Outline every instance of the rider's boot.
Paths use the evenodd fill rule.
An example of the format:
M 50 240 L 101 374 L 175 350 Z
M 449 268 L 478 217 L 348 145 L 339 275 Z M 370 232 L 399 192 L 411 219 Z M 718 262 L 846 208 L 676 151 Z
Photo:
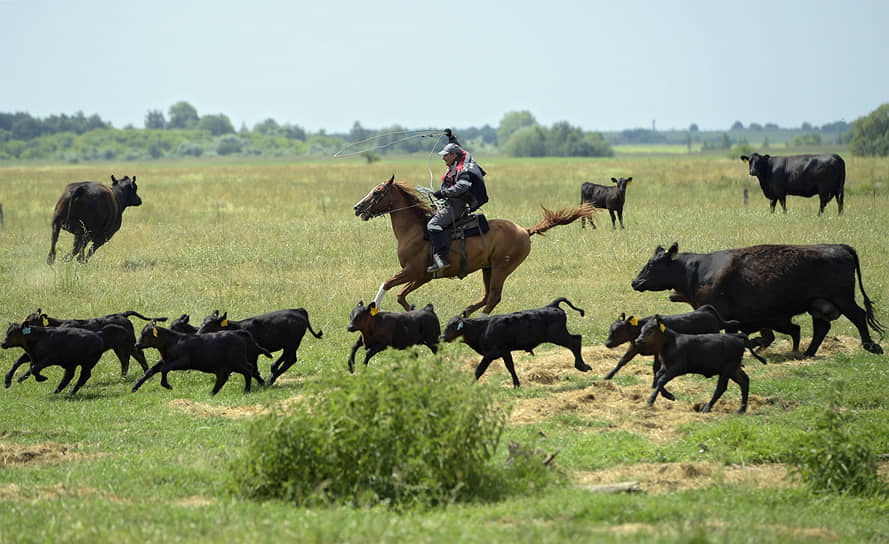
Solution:
M 433 248 L 433 264 L 427 268 L 427 272 L 434 273 L 449 267 L 450 265 L 445 257 L 448 251 L 449 233 L 444 231 L 431 231 L 430 236 Z

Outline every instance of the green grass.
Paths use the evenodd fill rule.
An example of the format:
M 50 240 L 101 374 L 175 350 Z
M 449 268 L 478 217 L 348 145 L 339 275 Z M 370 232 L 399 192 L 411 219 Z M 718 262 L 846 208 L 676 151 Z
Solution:
M 0 448 L 63 444 L 69 454 L 61 463 L 0 464 L 0 542 L 197 542 L 258 540 L 496 542 L 623 541 L 698 542 L 877 541 L 889 540 L 889 503 L 885 499 L 813 494 L 803 487 L 762 488 L 714 482 L 708 489 L 660 494 L 610 496 L 568 485 L 508 499 L 397 513 L 383 508 L 297 507 L 283 502 L 247 500 L 231 493 L 230 463 L 245 452 L 250 417 L 239 417 L 294 397 L 322 394 L 331 380 L 350 386 L 346 363 L 355 335 L 346 331 L 349 311 L 361 299 L 370 300 L 383 280 L 398 271 L 392 228 L 385 217 L 364 223 L 352 214 L 352 205 L 391 174 L 417 184 L 429 182 L 427 163 L 413 159 L 364 164 L 361 159 L 323 162 L 188 161 L 115 164 L 3 166 L 0 170 L 0 198 L 5 216 L 0 235 L 0 318 L 16 322 L 38 307 L 58 317 L 89 317 L 131 309 L 146 315 L 191 315 L 194 323 L 217 308 L 239 318 L 285 307 L 305 307 L 321 339 L 305 336 L 296 365 L 274 386 L 244 396 L 238 375 L 211 398 L 212 376 L 196 373 L 171 373 L 172 392 L 161 388 L 156 377 L 134 394 L 129 391 L 140 371 L 136 363 L 123 381 L 114 355 L 105 355 L 90 380 L 74 398 L 50 394 L 62 375 L 58 367 L 47 370 L 48 382 L 27 381 L 0 392 Z M 787 214 L 769 215 L 767 202 L 742 163 L 725 157 L 640 157 L 604 159 L 480 159 L 489 173 L 487 217 L 505 217 L 527 227 L 541 220 L 540 203 L 551 209 L 578 203 L 580 183 L 632 175 L 625 212 L 626 230 L 612 231 L 606 212 L 597 219 L 598 230 L 565 225 L 533 239 L 529 259 L 507 280 L 497 313 L 533 308 L 565 295 L 587 315 L 569 315 L 569 329 L 583 335 L 584 346 L 599 346 L 619 312 L 641 316 L 686 311 L 662 293 L 636 293 L 628 285 L 657 246 L 679 241 L 680 251 L 705 252 L 760 243 L 849 242 L 860 254 L 864 285 L 884 324 L 889 324 L 889 274 L 886 245 L 889 166 L 885 161 L 847 157 L 846 213 L 838 217 L 833 202 L 819 219 L 816 199 L 789 198 Z M 889 453 L 889 372 L 886 359 L 860 351 L 799 362 L 772 350 L 769 366 L 748 364 L 752 394 L 775 399 L 742 416 L 720 414 L 680 424 L 676 440 L 664 443 L 619 427 L 623 422 L 601 415 L 554 413 L 534 424 L 508 425 L 494 459 L 506 460 L 508 439 L 558 453 L 556 464 L 569 475 L 624 464 L 703 461 L 725 465 L 786 462 L 796 441 L 813 431 L 816 417 L 837 389 L 854 437 L 878 453 Z M 60 260 L 46 267 L 51 209 L 66 183 L 86 179 L 108 182 L 110 174 L 136 176 L 144 206 L 126 210 L 121 231 L 84 266 Z M 490 390 L 504 404 L 584 390 L 602 377 L 574 372 L 568 356 L 558 383 L 544 387 L 522 379 L 522 390 L 512 391 L 501 363 L 492 364 L 483 382 L 467 385 Z M 432 281 L 408 297 L 418 306 L 432 301 L 442 322 L 479 297 L 482 277 L 473 274 L 464 280 Z M 404 355 L 384 351 L 355 374 L 392 372 L 401 357 L 431 358 L 425 348 Z M 469 369 L 476 356 L 462 343 L 442 346 L 441 362 Z M 615 379 L 620 387 L 647 387 L 649 377 L 638 378 L 626 368 Z M 674 388 L 703 383 L 699 401 L 709 398 L 716 381 L 678 378 Z M 841 317 L 828 334 L 858 337 L 853 325 Z M 0 367 L 5 373 L 21 350 L 0 351 Z M 720 402 L 735 408 L 739 396 L 733 385 Z M 70 251 L 71 235 L 61 234 L 59 257 Z M 812 333 L 809 318 L 798 317 L 804 337 Z M 383 301 L 384 309 L 397 310 L 393 291 Z M 534 358 L 516 363 L 520 373 L 534 366 Z M 649 358 L 629 363 L 648 369 Z M 268 360 L 260 359 L 260 370 L 267 375 Z

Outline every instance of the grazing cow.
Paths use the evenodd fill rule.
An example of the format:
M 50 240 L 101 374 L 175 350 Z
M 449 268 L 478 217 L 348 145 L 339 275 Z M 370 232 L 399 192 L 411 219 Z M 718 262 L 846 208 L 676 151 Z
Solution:
M 613 229 L 616 229 L 615 220 L 615 212 L 617 215 L 622 229 L 624 229 L 622 214 L 625 201 L 627 187 L 632 181 L 632 177 L 615 179 L 612 176 L 611 181 L 617 185 L 611 186 L 600 185 L 588 182 L 584 182 L 581 187 L 581 204 L 585 203 L 589 203 L 598 208 L 608 209 L 611 218 Z M 585 217 L 581 219 L 582 228 L 585 228 L 585 221 L 588 220 L 595 229 L 594 221 L 590 218 Z
M 665 316 L 661 316 L 662 321 L 673 330 L 680 333 L 689 334 L 716 333 L 724 329 L 735 331 L 740 329 L 740 321 L 725 321 L 714 307 L 710 305 L 704 305 L 691 312 Z M 603 378 L 609 380 L 626 364 L 636 356 L 639 352 L 634 341 L 638 336 L 643 326 L 651 320 L 653 315 L 639 319 L 632 316 L 628 318 L 622 312 L 618 319 L 611 324 L 605 344 L 609 348 L 614 348 L 625 343 L 629 343 L 627 350 L 615 367 Z M 661 366 L 657 353 L 641 353 L 645 355 L 654 355 L 653 369 L 653 375 L 656 376 Z M 672 395 L 665 394 L 666 398 L 673 400 Z M 653 381 L 652 388 L 657 383 Z
M 749 156 L 743 155 L 740 159 L 748 163 L 750 175 L 758 178 L 763 195 L 770 200 L 771 213 L 775 211 L 776 202 L 780 202 L 783 209 L 786 214 L 786 195 L 809 197 L 817 194 L 820 199 L 819 217 L 828 203 L 835 196 L 838 206 L 838 213 L 842 215 L 844 200 L 845 165 L 842 158 L 837 154 L 803 155 L 775 157 L 753 153 Z
M 265 383 L 260 375 L 253 354 L 257 349 L 268 357 L 273 356 L 260 345 L 257 345 L 252 334 L 245 330 L 236 330 L 196 335 L 176 332 L 150 323 L 144 327 L 137 345 L 142 349 L 150 347 L 157 349 L 161 355 L 161 360 L 147 371 L 133 386 L 132 392 L 137 391 L 145 381 L 158 372 L 162 372 L 161 385 L 168 389 L 172 389 L 167 380 L 167 374 L 173 370 L 195 370 L 216 375 L 216 382 L 210 395 L 215 395 L 227 381 L 233 372 L 243 374 L 245 381 L 244 393 L 250 392 L 251 379 L 255 378 L 261 386 Z
M 127 334 L 123 328 L 113 324 L 105 326 L 97 332 L 75 328 L 55 328 L 33 327 L 24 324 L 10 323 L 4 340 L 0 346 L 4 349 L 15 347 L 23 347 L 30 361 L 30 372 L 39 383 L 46 380 L 40 373 L 46 367 L 56 365 L 62 366 L 65 374 L 54 392 L 56 394 L 62 391 L 72 379 L 77 367 L 81 367 L 79 378 L 69 394 L 74 395 L 88 380 L 94 367 L 98 362 L 106 348 L 105 340 Z M 7 374 L 7 388 L 12 374 Z
M 366 351 L 364 361 L 366 367 L 371 357 L 389 347 L 401 350 L 413 345 L 426 345 L 433 354 L 437 353 L 439 338 L 441 331 L 439 321 L 432 304 L 428 304 L 421 310 L 414 309 L 404 312 L 393 312 L 379 311 L 374 301 L 366 306 L 360 301 L 350 313 L 350 322 L 347 328 L 348 332 L 360 332 L 359 337 L 352 348 L 348 363 L 350 373 L 354 371 L 355 353 L 360 346 L 364 346 Z
M 113 324 L 125 329 L 126 335 L 117 335 L 106 340 L 106 349 L 113 349 L 121 364 L 121 377 L 125 378 L 128 373 L 130 355 L 141 365 L 143 372 L 149 368 L 143 352 L 135 347 L 136 342 L 134 327 L 128 318 L 134 316 L 147 321 L 166 321 L 166 317 L 152 318 L 146 317 L 135 311 L 126 311 L 89 319 L 59 319 L 50 317 L 39 308 L 24 319 L 22 324 L 34 327 L 47 327 L 78 328 L 97 332 L 103 329 L 106 325 Z M 16 361 L 7 380 L 11 379 L 12 374 L 16 368 L 28 360 L 26 353 Z M 30 374 L 30 370 L 18 380 L 23 381 Z
M 205 317 L 197 334 L 220 331 L 241 329 L 249 331 L 254 337 L 257 343 L 272 352 L 283 350 L 281 355 L 271 366 L 271 376 L 269 380 L 270 385 L 296 362 L 297 358 L 296 352 L 307 329 L 317 338 L 321 338 L 324 333 L 320 330 L 316 333 L 310 326 L 308 315 L 304 308 L 280 310 L 248 318 L 239 321 L 227 319 L 227 312 L 220 315 L 217 309 L 211 316 Z
M 681 334 L 667 327 L 658 314 L 642 328 L 638 337 L 634 342 L 640 351 L 657 353 L 663 365 L 657 374 L 655 390 L 649 398 L 647 404 L 652 406 L 659 392 L 664 393 L 664 386 L 675 377 L 686 374 L 699 374 L 706 377 L 719 376 L 717 386 L 712 399 L 700 410 L 707 413 L 726 390 L 729 379 L 737 383 L 741 390 L 741 403 L 738 413 L 746 412 L 749 389 L 749 378 L 742 368 L 742 359 L 747 343 L 746 335 L 734 333 Z M 748 348 L 754 357 L 765 364 L 765 360 L 754 352 L 752 348 Z
M 135 175 L 131 180 L 128 175 L 121 179 L 117 179 L 112 175 L 112 187 L 100 183 L 88 181 L 72 183 L 67 186 L 57 203 L 53 215 L 51 245 L 46 264 L 53 265 L 55 258 L 55 248 L 61 228 L 75 235 L 71 257 L 77 257 L 79 262 L 85 263 L 99 247 L 106 243 L 120 228 L 124 209 L 129 206 L 138 206 L 143 203 L 138 195 Z M 86 247 L 91 241 L 93 246 L 86 252 Z
M 794 338 L 794 352 L 798 347 L 800 328 L 792 323 L 793 316 L 807 312 L 813 317 L 813 338 L 804 355 L 809 358 L 814 355 L 830 328 L 830 322 L 843 314 L 858 328 L 864 349 L 875 354 L 882 354 L 882 348 L 870 338 L 868 326 L 883 338 L 884 330 L 874 315 L 873 304 L 864 291 L 858 256 L 853 247 L 843 244 L 799 245 L 762 245 L 703 254 L 678 252 L 678 243 L 674 243 L 668 250 L 658 247 L 643 269 L 632 282 L 633 289 L 640 291 L 674 290 L 671 300 L 684 301 L 696 308 L 706 304 L 714 306 L 723 318 L 741 321 L 741 331 L 748 333 L 762 329 L 765 337 L 759 345 L 767 346 L 773 338 L 771 329 L 790 335 Z M 864 303 L 864 310 L 855 302 L 855 282 L 856 272 Z
M 462 336 L 465 343 L 483 357 L 475 371 L 476 379 L 479 379 L 494 360 L 501 358 L 511 375 L 514 387 L 519 388 L 520 384 L 515 370 L 511 352 L 521 350 L 533 354 L 533 349 L 543 343 L 553 343 L 570 349 L 575 358 L 575 368 L 584 372 L 592 369 L 582 360 L 581 349 L 581 335 L 570 334 L 566 328 L 567 317 L 565 311 L 558 305 L 563 302 L 584 316 L 584 311 L 574 306 L 566 298 L 560 297 L 545 307 L 512 313 L 479 318 L 454 317 L 449 320 L 442 336 L 443 340 L 450 342 Z

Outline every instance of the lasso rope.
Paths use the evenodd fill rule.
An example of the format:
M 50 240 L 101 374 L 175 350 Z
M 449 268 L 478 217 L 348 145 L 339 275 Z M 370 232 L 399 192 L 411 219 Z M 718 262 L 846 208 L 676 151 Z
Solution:
M 333 155 L 334 158 L 341 158 L 348 157 L 365 153 L 375 150 L 393 146 L 406 141 L 417 138 L 426 138 L 437 137 L 430 150 L 428 162 L 428 169 L 430 177 L 430 187 L 434 186 L 435 177 L 432 171 L 432 158 L 444 134 L 444 130 L 426 129 L 421 130 L 415 130 L 397 131 L 379 134 L 348 144 L 342 149 Z M 348 151 L 351 149 L 373 142 L 377 142 L 384 138 L 400 135 L 408 135 L 393 141 L 377 145 L 372 145 L 356 151 Z

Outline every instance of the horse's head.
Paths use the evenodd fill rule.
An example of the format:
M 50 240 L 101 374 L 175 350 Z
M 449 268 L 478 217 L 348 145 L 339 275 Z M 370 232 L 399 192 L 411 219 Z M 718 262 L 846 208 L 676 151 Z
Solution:
M 391 194 L 394 184 L 394 174 L 389 180 L 376 186 L 362 199 L 353 206 L 354 211 L 356 216 L 360 216 L 362 220 L 366 221 L 373 217 L 386 213 L 392 209 Z

